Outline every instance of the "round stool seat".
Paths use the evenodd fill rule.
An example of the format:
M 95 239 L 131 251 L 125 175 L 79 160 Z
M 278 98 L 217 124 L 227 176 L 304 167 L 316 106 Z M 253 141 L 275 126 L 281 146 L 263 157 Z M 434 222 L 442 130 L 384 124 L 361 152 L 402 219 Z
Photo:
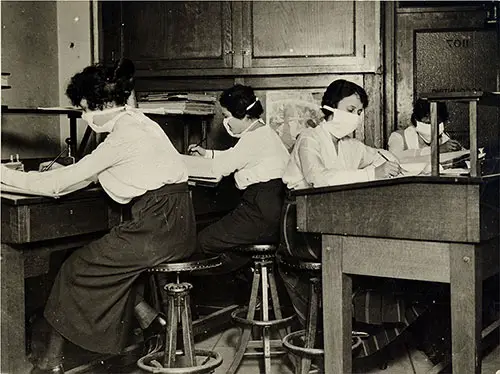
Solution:
M 176 368 L 171 368 L 163 367 L 160 362 L 163 357 L 163 353 L 159 352 L 144 356 L 138 360 L 137 365 L 143 370 L 150 373 L 180 374 L 196 374 L 211 373 L 222 364 L 222 358 L 220 354 L 214 351 L 196 349 L 194 353 L 198 357 L 205 357 L 209 360 L 204 360 L 204 363 L 200 365 L 192 367 Z
M 157 272 L 174 273 L 195 271 L 208 269 L 215 268 L 221 265 L 222 263 L 219 256 L 209 258 L 189 261 L 179 262 L 170 262 L 162 263 L 146 270 L 149 272 Z
M 313 272 L 321 272 L 321 262 L 308 261 L 302 260 L 298 258 L 281 254 L 278 254 L 277 257 L 278 262 L 284 265 L 293 269 L 306 271 Z
M 276 254 L 277 249 L 277 245 L 273 244 L 254 244 L 250 245 L 246 245 L 235 247 L 230 250 L 241 254 L 250 256 L 254 259 L 263 259 L 274 258 Z

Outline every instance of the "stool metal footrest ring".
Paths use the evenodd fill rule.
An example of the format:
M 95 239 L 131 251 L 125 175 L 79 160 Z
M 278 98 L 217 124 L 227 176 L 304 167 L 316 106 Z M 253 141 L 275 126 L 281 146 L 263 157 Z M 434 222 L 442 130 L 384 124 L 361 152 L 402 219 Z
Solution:
M 308 348 L 302 347 L 292 343 L 295 339 L 299 339 L 304 337 L 306 333 L 306 330 L 298 330 L 300 331 L 293 332 L 287 335 L 283 338 L 283 346 L 292 353 L 298 356 L 303 357 L 315 358 L 316 357 L 322 357 L 324 354 L 324 350 L 316 348 Z M 352 336 L 352 351 L 356 350 L 362 343 L 360 336 Z
M 222 364 L 222 358 L 219 353 L 212 351 L 196 349 L 194 354 L 198 357 L 206 357 L 212 359 L 207 362 L 197 366 L 181 368 L 169 368 L 163 367 L 158 363 L 163 361 L 164 352 L 159 352 L 144 356 L 137 361 L 137 365 L 143 370 L 150 373 L 179 374 L 198 374 L 211 373 Z M 152 364 L 153 360 L 157 364 Z
M 231 316 L 234 321 L 241 324 L 251 326 L 267 327 L 274 326 L 285 324 L 293 320 L 297 316 L 293 315 L 284 318 L 267 321 L 255 320 L 250 320 L 246 318 L 240 317 L 239 314 L 245 313 L 248 311 L 248 307 L 241 307 L 231 313 Z
M 283 346 L 292 353 L 298 356 L 303 356 L 312 358 L 317 357 L 321 357 L 325 354 L 323 349 L 301 347 L 297 345 L 292 343 L 295 339 L 303 338 L 306 334 L 306 330 L 298 330 L 300 331 L 293 332 L 287 335 L 283 339 Z

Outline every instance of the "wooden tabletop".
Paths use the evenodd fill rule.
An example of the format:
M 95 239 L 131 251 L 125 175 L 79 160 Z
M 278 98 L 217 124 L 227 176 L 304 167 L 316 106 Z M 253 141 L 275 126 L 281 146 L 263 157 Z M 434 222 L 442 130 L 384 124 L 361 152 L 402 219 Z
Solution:
M 42 196 L 26 195 L 17 194 L 4 192 L 0 192 L 1 203 L 4 204 L 17 206 L 22 205 L 31 205 L 38 204 L 46 202 L 50 202 L 63 199 L 64 201 L 69 200 L 85 198 L 89 197 L 93 197 L 105 194 L 104 190 L 99 186 L 95 186 L 85 188 L 74 192 L 56 199 L 56 198 Z
M 424 99 L 431 101 L 458 101 L 460 102 L 477 101 L 479 105 L 492 106 L 500 106 L 500 92 L 471 91 L 457 92 L 440 92 L 424 93 L 420 96 Z
M 415 176 L 401 177 L 363 182 L 314 188 L 310 188 L 291 191 L 292 196 L 297 196 L 317 194 L 345 190 L 350 190 L 375 187 L 388 186 L 402 184 L 424 183 L 435 184 L 463 184 L 476 185 L 499 177 L 499 173 L 480 177 L 458 176 L 450 176 L 446 175 L 436 176 Z

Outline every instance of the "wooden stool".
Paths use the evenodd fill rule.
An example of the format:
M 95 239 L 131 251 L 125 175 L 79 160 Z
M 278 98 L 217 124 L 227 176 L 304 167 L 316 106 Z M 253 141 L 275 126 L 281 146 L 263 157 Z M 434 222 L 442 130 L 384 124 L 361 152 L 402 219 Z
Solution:
M 317 358 L 323 361 L 324 355 L 324 350 L 315 348 L 317 331 L 318 315 L 321 304 L 321 295 L 322 291 L 321 284 L 321 263 L 301 260 L 297 258 L 280 254 L 277 257 L 278 262 L 293 270 L 308 274 L 310 279 L 309 298 L 305 329 L 290 333 L 283 338 L 283 345 L 286 350 L 299 357 L 299 361 L 295 369 L 296 374 L 318 373 L 317 369 L 311 370 L 311 363 L 312 359 Z M 361 338 L 369 335 L 362 332 L 353 332 L 352 347 L 353 352 L 360 348 L 362 343 Z
M 324 350 L 315 348 L 317 330 L 318 316 L 321 300 L 321 262 L 303 261 L 292 256 L 278 255 L 277 259 L 279 263 L 295 271 L 303 272 L 309 275 L 310 282 L 308 308 L 307 312 L 305 329 L 293 332 L 284 337 L 283 342 L 283 346 L 290 352 L 299 357 L 295 372 L 298 374 L 305 374 L 310 372 L 311 362 L 313 358 L 323 358 L 324 354 Z M 295 343 L 299 339 L 304 341 L 301 347 Z
M 296 316 L 283 317 L 279 300 L 274 273 L 274 265 L 276 250 L 276 245 L 249 245 L 235 248 L 234 251 L 251 257 L 253 261 L 254 271 L 250 299 L 247 307 L 241 308 L 232 313 L 232 317 L 235 322 L 243 326 L 243 330 L 239 341 L 238 348 L 232 363 L 226 374 L 234 374 L 237 370 L 244 356 L 264 356 L 264 374 L 271 374 L 271 356 L 286 353 L 284 350 L 278 351 L 271 351 L 271 346 L 274 348 L 282 348 L 282 340 L 270 340 L 270 328 L 282 326 L 292 320 Z M 259 290 L 261 295 L 262 320 L 255 320 L 255 314 Z M 259 328 L 262 332 L 262 338 L 259 340 L 251 340 L 252 328 Z M 269 292 L 271 298 L 273 311 L 275 320 L 269 320 Z M 247 348 L 258 349 L 263 349 L 263 352 L 246 352 Z M 286 334 L 286 328 L 280 328 L 279 332 L 282 339 Z M 241 315 L 246 312 L 246 318 L 241 317 Z
M 181 272 L 188 272 L 213 268 L 220 266 L 222 261 L 217 257 L 194 261 L 171 263 L 163 263 L 147 270 L 151 273 L 159 272 L 164 273 L 176 273 L 177 277 L 176 283 L 169 283 L 165 285 L 163 289 L 166 293 L 167 297 L 167 310 L 166 314 L 167 320 L 167 328 L 164 352 L 159 352 L 147 355 L 139 359 L 137 363 L 141 369 L 151 373 L 190 374 L 212 373 L 216 368 L 222 364 L 222 358 L 217 352 L 195 349 L 192 322 L 190 302 L 190 291 L 193 286 L 189 283 L 179 283 L 179 276 Z M 177 353 L 177 334 L 179 321 L 182 329 L 183 353 L 187 361 L 187 366 L 182 368 L 175 368 L 176 355 L 181 353 Z M 199 365 L 197 364 L 196 357 L 201 356 L 207 358 Z

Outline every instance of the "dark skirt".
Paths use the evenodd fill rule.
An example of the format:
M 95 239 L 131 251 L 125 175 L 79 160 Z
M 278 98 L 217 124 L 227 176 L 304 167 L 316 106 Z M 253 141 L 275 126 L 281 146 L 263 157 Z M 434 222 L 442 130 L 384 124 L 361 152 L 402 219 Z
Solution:
M 143 271 L 162 262 L 175 261 L 187 258 L 194 253 L 196 242 L 194 212 L 187 184 L 167 185 L 136 198 L 132 203 L 132 216 L 130 221 L 123 222 L 101 238 L 75 251 L 63 264 L 57 276 L 45 309 L 45 316 L 48 321 L 60 334 L 73 343 L 91 351 L 103 353 L 119 353 L 123 348 L 130 333 L 136 294 L 136 281 Z
M 367 356 L 379 350 L 394 340 L 422 313 L 426 310 L 425 303 L 420 302 L 429 295 L 421 297 L 411 297 L 417 295 L 411 290 L 416 286 L 381 278 L 353 277 L 353 311 L 354 327 L 370 333 L 370 337 L 363 340 L 363 348 L 358 356 Z M 297 232 L 296 211 L 296 203 L 294 197 L 287 197 L 283 206 L 281 236 L 279 252 L 289 256 L 294 256 L 306 261 L 321 262 L 321 238 L 319 234 Z M 294 271 L 281 265 L 279 270 L 291 299 L 292 303 L 300 321 L 304 324 L 306 318 L 309 295 L 309 278 L 300 272 Z
M 218 221 L 202 230 L 198 236 L 198 243 L 202 253 L 213 255 L 222 255 L 223 265 L 221 269 L 217 269 L 219 273 L 233 271 L 245 264 L 248 259 L 239 257 L 233 253 L 228 253 L 228 249 L 247 244 L 258 244 L 279 243 L 279 227 L 284 195 L 284 186 L 280 178 L 268 181 L 254 184 L 246 188 L 238 205 L 235 209 Z

